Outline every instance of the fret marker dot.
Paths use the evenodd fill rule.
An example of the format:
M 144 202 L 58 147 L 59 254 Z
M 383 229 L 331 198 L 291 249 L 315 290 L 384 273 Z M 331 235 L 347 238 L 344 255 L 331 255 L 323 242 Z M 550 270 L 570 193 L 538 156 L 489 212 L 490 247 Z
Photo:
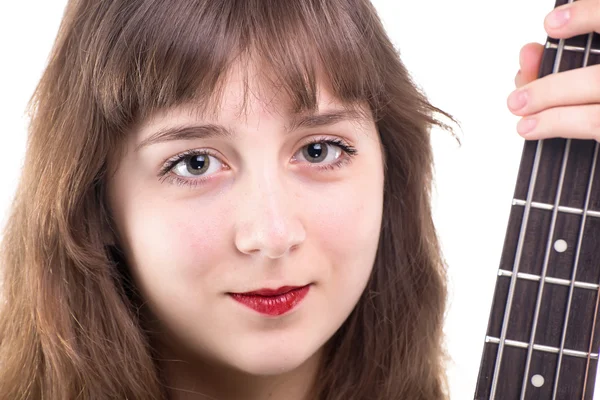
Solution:
M 532 385 L 539 388 L 539 387 L 543 386 L 543 385 L 545 381 L 544 377 L 541 375 L 537 374 L 532 376 L 531 381 Z
M 568 247 L 566 240 L 560 239 L 554 243 L 554 248 L 556 251 L 561 253 L 566 251 Z

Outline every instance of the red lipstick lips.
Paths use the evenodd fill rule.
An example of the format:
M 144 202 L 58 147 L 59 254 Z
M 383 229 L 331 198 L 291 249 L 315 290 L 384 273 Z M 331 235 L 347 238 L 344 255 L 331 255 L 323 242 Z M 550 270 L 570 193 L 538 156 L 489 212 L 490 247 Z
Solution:
M 276 289 L 262 289 L 255 291 L 244 293 L 230 293 L 233 299 L 246 306 L 260 313 L 272 316 L 279 316 L 289 311 L 302 301 L 309 291 L 310 285 L 300 287 L 286 286 Z

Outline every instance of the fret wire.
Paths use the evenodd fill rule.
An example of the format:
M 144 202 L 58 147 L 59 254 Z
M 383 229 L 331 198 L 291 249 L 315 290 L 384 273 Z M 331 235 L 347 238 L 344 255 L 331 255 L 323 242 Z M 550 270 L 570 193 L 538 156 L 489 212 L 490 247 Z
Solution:
M 593 283 L 577 281 L 573 282 L 571 280 L 545 276 L 545 282 L 557 285 L 564 286 L 569 286 L 573 283 L 574 287 L 596 291 L 600 289 L 600 285 Z M 522 272 L 517 272 L 517 278 L 526 280 L 539 282 L 541 280 L 541 276 Z M 513 275 L 511 271 L 500 269 L 498 271 L 498 276 L 502 276 L 509 277 Z
M 577 46 L 571 45 L 564 45 L 564 50 L 575 52 L 582 53 L 586 51 L 584 47 Z M 554 43 L 550 42 L 548 42 L 545 47 L 545 48 L 552 49 L 557 49 L 558 45 Z M 596 55 L 600 55 L 600 49 L 596 49 L 592 48 L 589 53 Z
M 583 351 L 574 350 L 570 349 L 563 349 L 563 353 L 568 356 L 590 359 L 598 359 L 599 357 L 598 353 L 587 353 Z M 534 344 L 533 347 L 534 350 L 540 351 L 548 353 L 558 354 L 559 348 L 556 347 L 538 344 Z M 526 349 L 529 347 L 529 343 L 515 340 L 505 339 L 505 344 L 510 347 L 514 347 Z M 499 344 L 501 339 L 494 337 L 490 336 L 486 336 L 485 341 L 486 343 Z
M 589 206 L 593 183 L 594 173 L 596 167 L 598 154 L 598 144 L 595 143 L 594 153 L 585 201 L 576 249 L 575 257 L 571 280 L 572 282 L 569 288 L 569 292 L 566 309 L 564 322 L 555 376 L 553 391 L 552 400 L 556 400 L 564 347 L 568 328 L 568 323 L 574 290 L 574 284 L 576 277 L 583 240 L 584 231 L 586 223 L 586 216 Z M 593 34 L 589 34 L 582 67 L 586 67 L 588 65 L 591 46 L 592 46 Z M 585 380 L 584 382 L 584 390 L 582 396 L 582 400 L 585 395 Z M 586 371 L 589 367 L 589 358 L 586 367 Z
M 546 277 L 556 222 L 558 214 L 558 206 L 559 204 L 565 177 L 571 142 L 569 138 L 565 145 L 558 187 L 556 193 L 554 208 L 552 212 L 552 218 L 548 238 L 538 293 L 529 343 L 529 347 L 527 351 L 527 355 L 521 390 L 520 400 L 524 400 L 528 385 L 527 385 L 533 350 L 537 326 L 540 310 L 545 281 L 544 278 Z M 560 38 L 559 45 L 552 72 L 553 74 L 559 72 L 565 40 Z M 569 0 L 570 4 L 573 1 Z
M 558 211 L 569 214 L 581 215 L 584 213 L 583 209 L 573 207 L 563 206 L 558 206 Z M 537 202 L 532 202 L 531 205 L 532 208 L 546 210 L 550 211 L 554 209 L 554 205 L 545 203 Z M 586 212 L 586 217 L 591 217 L 600 218 L 600 211 L 588 210 Z M 517 199 L 513 199 L 512 205 L 516 205 L 523 206 L 526 204 L 526 200 Z

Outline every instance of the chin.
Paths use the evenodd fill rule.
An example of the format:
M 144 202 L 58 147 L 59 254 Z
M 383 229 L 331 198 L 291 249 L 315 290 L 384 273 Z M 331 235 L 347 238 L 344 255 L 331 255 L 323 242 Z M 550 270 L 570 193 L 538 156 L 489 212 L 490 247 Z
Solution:
M 250 375 L 265 376 L 285 374 L 294 370 L 302 366 L 313 357 L 318 350 L 312 351 L 304 350 L 297 348 L 300 346 L 290 346 L 284 350 L 276 346 L 271 347 L 256 351 L 247 351 L 244 356 L 237 355 L 234 367 Z

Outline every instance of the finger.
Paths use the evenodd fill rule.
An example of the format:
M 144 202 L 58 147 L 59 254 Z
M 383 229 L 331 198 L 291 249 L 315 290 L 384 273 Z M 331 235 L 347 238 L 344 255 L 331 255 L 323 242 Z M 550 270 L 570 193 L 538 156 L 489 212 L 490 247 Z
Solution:
M 514 79 L 515 87 L 518 88 L 519 88 L 525 85 L 526 83 L 523 78 L 522 76 L 522 72 L 523 71 L 519 70 L 516 75 Z
M 530 82 L 524 86 L 512 92 L 507 99 L 507 106 L 513 114 L 523 116 L 536 113 L 552 107 L 582 104 L 600 103 L 600 97 L 600 64 L 584 68 L 579 68 L 545 76 Z
M 528 83 L 538 78 L 541 63 L 544 50 L 544 46 L 538 43 L 529 43 L 521 48 L 519 56 L 519 61 L 521 73 L 521 78 L 523 85 Z
M 600 32 L 600 5 L 598 0 L 579 0 L 556 8 L 546 16 L 544 23 L 545 28 L 549 36 L 556 38 L 569 38 L 577 35 L 589 33 L 595 31 Z
M 538 76 L 542 58 L 543 56 L 544 48 L 541 44 L 535 43 L 529 43 L 521 48 L 519 58 L 520 69 L 515 77 L 514 83 L 517 88 L 521 87 L 538 78 Z
M 557 137 L 577 139 L 591 139 L 598 140 L 600 137 L 600 105 L 595 104 L 593 105 L 558 107 L 546 110 L 534 115 L 521 119 L 517 125 L 517 132 L 527 140 L 536 140 Z

